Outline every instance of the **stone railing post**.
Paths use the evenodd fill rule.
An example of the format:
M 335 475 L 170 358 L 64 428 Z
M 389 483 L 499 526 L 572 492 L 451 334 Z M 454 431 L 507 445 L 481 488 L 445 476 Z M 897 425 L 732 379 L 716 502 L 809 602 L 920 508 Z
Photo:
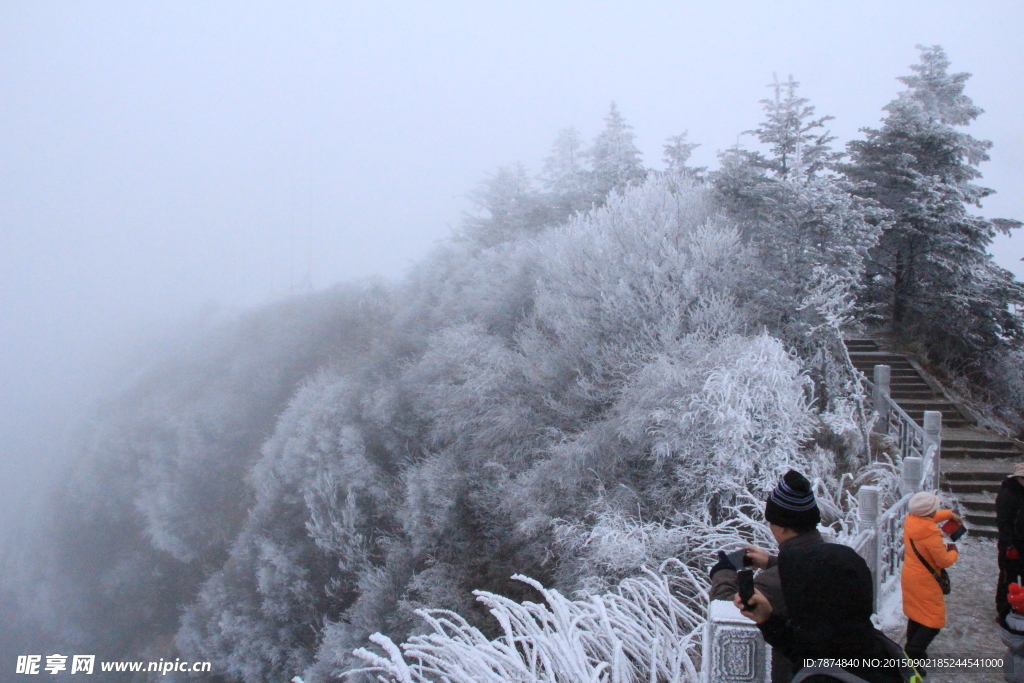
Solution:
M 911 456 L 903 459 L 901 472 L 902 486 L 902 494 L 905 495 L 919 492 L 921 489 L 921 478 L 923 474 L 923 459 L 915 456 Z
M 765 642 L 754 622 L 744 617 L 731 601 L 714 600 L 709 603 L 708 619 L 705 629 L 702 657 L 702 683 L 769 683 L 771 679 L 770 648 Z
M 887 365 L 875 365 L 873 375 L 873 406 L 878 415 L 878 419 L 874 426 L 874 432 L 884 434 L 888 432 L 889 408 L 888 400 L 890 393 L 890 386 L 891 368 Z
M 942 413 L 938 411 L 924 411 L 923 427 L 925 434 L 924 448 L 926 453 L 930 445 L 934 444 L 936 447 L 932 462 L 933 481 L 930 487 L 937 491 L 940 487 L 941 476 L 940 459 L 941 443 Z
M 879 514 L 880 489 L 876 486 L 866 485 L 859 488 L 857 495 L 859 507 L 858 532 L 870 531 L 870 537 L 862 547 L 862 554 L 870 570 L 872 575 L 876 600 L 880 592 L 878 535 L 877 522 Z

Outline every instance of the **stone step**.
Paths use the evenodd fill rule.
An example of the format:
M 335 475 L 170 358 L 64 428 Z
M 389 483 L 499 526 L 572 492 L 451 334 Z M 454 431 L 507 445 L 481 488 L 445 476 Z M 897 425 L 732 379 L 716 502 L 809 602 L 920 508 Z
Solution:
M 903 401 L 897 401 L 897 403 L 903 411 L 909 414 L 922 414 L 926 411 L 942 412 L 944 416 L 964 418 L 958 409 L 951 404 L 942 405 L 936 401 L 921 401 L 905 400 Z
M 926 398 L 932 397 L 943 398 L 941 394 L 937 394 L 932 387 L 922 380 L 917 380 L 913 381 L 890 383 L 890 397 L 895 398 L 895 394 L 902 391 L 916 392 L 919 393 L 926 392 L 925 395 Z
M 890 367 L 891 372 L 900 371 L 911 371 L 916 372 L 916 370 L 909 361 L 901 357 L 880 357 L 876 355 L 851 355 L 851 363 L 858 369 L 863 371 L 872 369 L 877 365 L 886 365 Z
M 959 418 L 944 416 L 943 421 L 943 427 L 953 429 L 964 429 L 975 425 L 974 424 L 962 418 Z M 919 411 L 917 414 L 909 413 L 909 417 L 919 426 L 921 426 L 923 419 L 923 414 Z
M 890 368 L 890 377 L 896 376 L 901 377 L 913 377 L 917 372 L 915 368 L 907 362 L 886 361 L 882 362 L 872 359 L 851 359 L 854 367 L 872 379 L 875 365 L 888 365 Z
M 963 429 L 974 425 L 958 414 L 954 414 L 942 413 L 942 424 L 943 428 L 956 429 Z M 904 411 L 918 426 L 922 425 L 924 418 L 924 411 Z
M 945 428 L 952 428 L 961 429 L 973 425 L 973 423 L 969 422 L 960 414 L 946 411 L 938 411 L 942 413 L 942 426 Z M 924 414 L 924 410 L 903 410 L 919 427 L 923 424 Z
M 941 449 L 941 456 L 943 460 L 954 459 L 980 459 L 984 460 L 1005 458 L 1007 455 L 1007 451 L 981 447 L 971 448 L 950 448 L 943 442 Z
M 934 394 L 934 389 L 926 382 L 923 379 L 919 378 L 899 378 L 895 381 L 890 381 L 890 393 L 894 390 L 924 390 L 926 389 Z
M 964 518 L 971 524 L 976 526 L 997 528 L 997 523 L 996 514 L 994 510 L 990 512 L 988 511 L 979 511 L 969 510 L 965 512 Z
M 862 360 L 877 360 L 880 364 L 886 361 L 901 362 L 908 362 L 905 355 L 881 350 L 872 351 L 868 350 L 850 350 L 849 353 L 851 360 L 855 359 Z
M 896 391 L 927 391 L 931 395 L 943 396 L 941 394 L 937 394 L 931 386 L 920 377 L 909 377 L 905 378 L 898 378 L 890 381 L 890 395 Z
M 922 380 L 915 381 L 898 381 L 890 383 L 890 396 L 895 398 L 898 392 L 907 392 L 924 394 L 925 398 L 934 396 L 941 399 L 944 398 L 942 394 L 936 393 L 932 387 Z
M 915 374 L 898 374 L 892 373 L 890 376 L 890 390 L 893 388 L 904 388 L 925 387 L 932 389 L 931 385 L 919 375 Z
M 914 389 L 902 391 L 900 390 L 892 390 L 890 393 L 890 397 L 898 404 L 907 399 L 927 399 L 934 398 L 935 394 L 929 389 L 925 389 Z
M 888 365 L 890 368 L 890 378 L 911 378 L 920 377 L 920 373 L 908 363 L 904 364 L 876 363 L 873 359 L 868 361 L 854 361 L 853 364 L 856 369 L 862 372 L 870 378 L 874 376 L 874 367 L 877 365 Z
M 965 493 L 978 493 L 985 492 L 996 493 L 1000 487 L 1001 482 L 997 481 L 985 481 L 981 480 L 961 481 L 954 481 L 946 480 L 944 488 L 957 497 Z
M 1006 478 L 1013 470 L 1009 472 L 1000 470 L 996 472 L 983 468 L 973 468 L 961 461 L 956 469 L 953 469 L 953 463 L 947 460 L 942 462 L 942 478 L 948 481 L 992 481 L 999 483 Z
M 961 429 L 970 425 L 959 413 L 954 413 L 950 411 L 933 411 L 940 412 L 942 416 L 942 426 L 945 428 L 954 428 Z M 905 414 L 915 421 L 918 426 L 922 425 L 925 411 L 912 409 L 911 410 L 903 409 Z M 954 425 L 953 423 L 959 423 Z
M 873 373 L 874 366 L 879 365 L 885 365 L 890 367 L 891 374 L 898 372 L 902 374 L 907 374 L 917 371 L 909 361 L 889 358 L 851 356 L 851 363 L 858 369 L 866 373 Z
M 974 511 L 995 513 L 995 495 L 988 493 L 973 493 L 971 494 L 964 494 L 958 498 L 959 502 L 965 509 Z
M 943 450 L 947 447 L 969 449 L 977 447 L 987 450 L 997 450 L 1005 452 L 1009 455 L 1016 455 L 1019 451 L 1019 447 L 1014 442 L 1003 439 L 980 439 L 943 438 L 942 442 Z
M 969 521 L 966 525 L 968 530 L 968 534 L 976 537 L 989 538 L 993 539 L 998 538 L 998 531 L 996 527 L 982 526 L 973 525 Z
M 943 459 L 942 464 L 943 475 L 951 479 L 964 478 L 987 478 L 1000 481 L 1011 474 L 1017 461 L 1011 458 L 1001 459 L 980 459 L 976 460 L 962 459 Z

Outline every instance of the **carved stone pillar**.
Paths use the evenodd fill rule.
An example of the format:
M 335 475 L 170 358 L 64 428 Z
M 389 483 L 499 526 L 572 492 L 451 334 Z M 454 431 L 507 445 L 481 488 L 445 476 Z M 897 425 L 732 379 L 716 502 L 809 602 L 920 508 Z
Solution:
M 755 624 L 744 616 L 730 601 L 713 600 L 710 604 L 703 645 L 702 668 L 702 683 L 770 683 L 771 649 L 765 642 Z
M 874 426 L 874 432 L 882 434 L 888 433 L 889 407 L 888 400 L 890 393 L 890 386 L 891 368 L 887 365 L 875 365 L 873 375 L 873 407 L 878 414 L 878 418 Z
M 940 489 L 941 473 L 941 462 L 940 455 L 941 447 L 942 413 L 939 411 L 925 411 L 923 417 L 923 426 L 925 433 L 925 451 L 932 444 L 936 445 L 936 449 L 932 463 L 933 480 L 929 487 L 935 490 Z
M 923 474 L 923 462 L 922 458 L 914 456 L 910 456 L 903 459 L 901 475 L 902 481 L 902 494 L 905 495 L 919 492 L 921 489 L 921 478 Z
M 875 610 L 879 608 L 879 557 L 877 521 L 880 513 L 880 487 L 869 485 L 864 485 L 856 492 L 859 506 L 858 527 L 859 532 L 871 531 L 871 538 L 862 547 L 861 552 L 871 572 L 874 587 L 875 603 Z

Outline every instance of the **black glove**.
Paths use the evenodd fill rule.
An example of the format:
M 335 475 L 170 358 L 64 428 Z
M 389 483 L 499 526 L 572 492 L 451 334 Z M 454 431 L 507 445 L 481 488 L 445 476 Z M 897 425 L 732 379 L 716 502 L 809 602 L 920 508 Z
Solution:
M 724 551 L 719 550 L 718 553 L 718 561 L 710 570 L 710 577 L 713 577 L 718 570 L 727 569 L 735 570 L 734 566 Z

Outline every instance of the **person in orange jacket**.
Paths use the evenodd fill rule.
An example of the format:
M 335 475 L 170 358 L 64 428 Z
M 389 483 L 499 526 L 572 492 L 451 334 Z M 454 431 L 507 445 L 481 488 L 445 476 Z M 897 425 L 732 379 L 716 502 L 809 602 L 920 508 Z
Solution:
M 927 647 L 946 624 L 944 596 L 940 585 L 934 574 L 954 564 L 959 557 L 955 544 L 944 542 L 937 524 L 950 520 L 962 523 L 961 518 L 950 510 L 940 510 L 940 499 L 936 494 L 921 492 L 911 497 L 907 516 L 904 522 L 904 536 L 905 556 L 902 571 L 902 590 L 904 614 L 908 617 L 906 652 L 912 659 L 923 659 L 927 657 Z

